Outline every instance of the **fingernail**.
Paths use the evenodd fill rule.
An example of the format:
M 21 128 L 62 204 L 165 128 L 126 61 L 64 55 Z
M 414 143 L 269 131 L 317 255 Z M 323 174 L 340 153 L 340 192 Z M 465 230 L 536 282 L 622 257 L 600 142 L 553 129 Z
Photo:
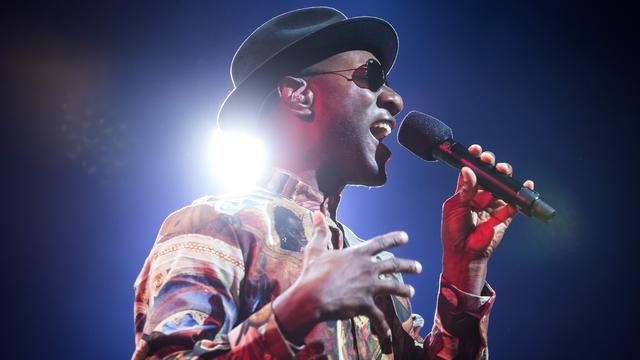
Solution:
M 416 271 L 417 273 L 421 273 L 422 270 L 422 266 L 420 262 L 416 261 L 415 264 Z
M 409 285 L 410 291 L 410 297 L 413 297 L 415 294 L 415 290 L 413 286 Z

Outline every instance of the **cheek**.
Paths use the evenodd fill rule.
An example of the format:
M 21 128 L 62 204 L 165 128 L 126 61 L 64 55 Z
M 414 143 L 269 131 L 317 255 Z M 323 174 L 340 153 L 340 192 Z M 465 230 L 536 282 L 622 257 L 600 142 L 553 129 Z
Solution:
M 312 86 L 312 90 L 314 91 L 315 103 L 314 109 L 318 119 L 324 123 L 341 116 L 341 112 L 344 111 L 347 100 L 350 96 L 349 91 L 343 86 L 336 86 L 337 84 L 331 81 L 319 81 L 316 86 Z M 339 79 L 345 82 L 347 80 Z
M 361 89 L 344 80 L 346 86 L 336 86 L 330 89 L 327 95 L 323 97 L 321 105 L 318 114 L 323 123 L 323 127 L 330 132 L 334 132 L 339 131 L 343 136 L 348 135 L 352 137 L 358 135 L 367 123 L 367 115 L 372 99 Z
M 367 90 L 359 88 L 346 80 L 340 78 L 341 82 L 318 82 L 315 109 L 317 123 L 316 134 L 319 145 L 326 152 L 332 153 L 337 156 L 350 158 L 356 156 L 355 152 L 361 152 L 367 143 L 369 134 L 368 125 L 371 121 L 369 114 L 372 103 L 376 101 L 374 94 Z
M 316 135 L 318 140 L 331 145 L 333 147 L 337 137 L 342 135 L 346 130 L 344 127 L 347 119 L 351 118 L 351 111 L 347 100 L 350 96 L 340 87 L 335 87 L 323 86 L 316 96 L 315 111 Z

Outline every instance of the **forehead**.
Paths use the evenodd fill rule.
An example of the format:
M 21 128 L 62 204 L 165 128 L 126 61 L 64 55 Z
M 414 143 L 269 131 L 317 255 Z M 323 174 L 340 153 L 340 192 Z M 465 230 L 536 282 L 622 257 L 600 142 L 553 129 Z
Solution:
M 342 69 L 347 69 L 356 68 L 363 64 L 368 60 L 372 58 L 377 59 L 371 52 L 360 50 L 350 50 L 352 51 L 343 52 L 327 58 L 305 69 L 305 71 L 312 71 L 310 72 Z

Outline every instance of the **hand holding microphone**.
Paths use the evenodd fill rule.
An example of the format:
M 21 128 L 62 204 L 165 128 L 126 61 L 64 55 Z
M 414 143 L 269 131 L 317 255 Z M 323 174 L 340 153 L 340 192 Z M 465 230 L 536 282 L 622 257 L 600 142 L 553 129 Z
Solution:
M 532 216 L 545 222 L 551 220 L 555 214 L 555 210 L 540 198 L 540 194 L 527 187 L 522 183 L 503 173 L 499 172 L 493 164 L 487 164 L 472 154 L 461 144 L 453 140 L 452 130 L 445 124 L 433 117 L 413 110 L 404 119 L 398 133 L 398 142 L 418 156 L 425 160 L 430 161 L 440 160 L 457 169 L 464 167 L 470 168 L 477 177 L 478 183 L 486 190 L 507 203 L 512 205 L 519 211 L 528 216 Z
M 455 194 L 445 201 L 442 211 L 442 222 L 443 266 L 442 277 L 464 292 L 481 295 L 486 283 L 487 265 L 489 258 L 501 242 L 506 230 L 515 214 L 519 211 L 547 222 L 553 217 L 555 210 L 540 199 L 540 195 L 533 190 L 533 181 L 522 183 L 512 178 L 513 168 L 507 163 L 495 164 L 495 156 L 490 152 L 483 152 L 479 145 L 473 145 L 468 148 L 454 141 L 451 129 L 440 121 L 430 116 L 414 111 L 406 116 L 398 132 L 398 139 L 400 143 L 420 157 L 428 161 L 440 160 L 455 168 L 461 170 Z

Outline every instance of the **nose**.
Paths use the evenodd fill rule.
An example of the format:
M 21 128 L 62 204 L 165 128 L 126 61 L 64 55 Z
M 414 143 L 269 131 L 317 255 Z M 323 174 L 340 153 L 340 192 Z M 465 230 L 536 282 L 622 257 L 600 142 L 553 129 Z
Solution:
M 394 116 L 403 110 L 404 105 L 402 97 L 390 87 L 386 85 L 384 85 L 377 99 L 377 103 L 378 107 L 388 110 L 391 115 Z

